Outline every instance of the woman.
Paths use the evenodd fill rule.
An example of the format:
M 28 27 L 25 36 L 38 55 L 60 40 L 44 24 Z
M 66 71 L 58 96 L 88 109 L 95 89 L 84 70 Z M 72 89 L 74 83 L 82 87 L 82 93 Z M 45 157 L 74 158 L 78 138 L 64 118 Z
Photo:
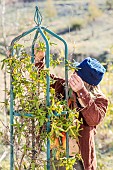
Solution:
M 81 69 L 78 69 L 77 73 L 73 74 L 69 80 L 69 84 L 72 89 L 74 94 L 76 94 L 76 98 L 79 102 L 81 106 L 80 105 L 78 109 L 82 108 L 79 112 L 79 118 L 82 117 L 83 119 L 82 129 L 80 132 L 79 142 L 80 150 L 84 163 L 84 169 L 87 170 L 96 170 L 96 157 L 95 150 L 94 137 L 96 129 L 96 127 L 103 119 L 105 115 L 108 103 L 108 102 L 105 96 L 103 95 L 98 86 L 102 79 L 105 72 L 105 68 L 95 59 L 88 57 L 77 66 Z
M 72 89 L 73 93 L 72 97 L 75 99 L 71 101 L 70 105 L 71 109 L 73 107 L 75 107 L 78 112 L 79 110 L 79 119 L 83 118 L 83 123 L 81 126 L 79 141 L 79 150 L 81 154 L 83 160 L 83 164 L 84 168 L 80 168 L 80 169 L 89 170 L 96 170 L 97 165 L 96 162 L 96 156 L 95 149 L 94 136 L 96 131 L 96 127 L 103 119 L 106 113 L 107 108 L 108 104 L 108 100 L 106 98 L 102 93 L 98 86 L 102 79 L 104 75 L 105 71 L 105 69 L 96 59 L 88 57 L 89 58 L 84 59 L 81 63 L 77 65 L 78 71 L 75 71 L 71 76 L 69 80 L 69 85 Z M 65 94 L 64 89 L 64 80 L 60 78 L 57 78 L 52 75 L 50 76 L 57 81 L 51 86 L 56 89 L 55 90 L 57 97 L 60 94 L 64 95 Z M 35 54 L 36 58 L 38 58 L 40 62 L 34 64 L 38 67 L 42 66 L 43 65 L 43 61 L 44 55 L 42 57 L 37 54 Z M 71 96 L 68 98 L 71 99 Z

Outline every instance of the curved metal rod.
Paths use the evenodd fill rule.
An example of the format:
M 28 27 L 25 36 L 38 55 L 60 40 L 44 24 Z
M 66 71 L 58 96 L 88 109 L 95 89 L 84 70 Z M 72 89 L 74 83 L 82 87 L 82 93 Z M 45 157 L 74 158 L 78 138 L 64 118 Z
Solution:
M 61 37 L 48 29 L 44 27 L 40 27 L 50 34 L 64 43 L 65 49 L 65 75 L 66 87 L 65 85 L 66 93 L 66 101 L 68 101 L 68 47 L 66 41 Z
M 31 57 L 32 55 L 31 60 L 31 62 L 34 63 L 34 49 L 35 43 L 37 39 L 39 31 L 38 32 L 38 28 L 37 30 L 34 37 L 32 44 L 32 50 Z
M 38 29 L 44 40 L 46 44 L 46 60 L 45 58 L 46 62 L 46 68 L 49 68 L 50 66 L 50 61 L 49 63 L 50 59 L 50 47 L 47 39 L 45 35 L 39 26 Z M 46 105 L 49 106 L 50 106 L 50 78 L 49 74 L 50 73 L 46 74 L 46 80 L 47 84 L 46 93 Z M 51 139 L 47 138 L 47 170 L 50 170 L 50 140 Z M 50 131 L 50 116 L 48 115 L 47 130 L 48 134 Z
M 10 149 L 10 170 L 13 170 L 14 168 L 14 148 L 13 144 L 14 145 L 13 132 L 13 128 L 14 120 L 13 122 L 14 117 L 14 113 L 12 112 L 14 112 L 13 108 L 14 102 L 13 85 L 12 86 L 13 78 L 11 73 L 10 75 L 10 144 L 11 142 Z M 13 57 L 13 49 L 14 43 L 18 41 L 23 37 L 27 35 L 37 29 L 37 26 L 32 29 L 23 33 L 12 40 L 10 47 L 10 51 Z M 11 72 L 12 74 L 12 71 Z
M 23 37 L 29 34 L 38 28 L 37 27 L 36 25 L 35 27 L 27 31 L 22 33 L 22 34 L 18 36 L 13 39 L 10 45 L 11 47 L 15 44 L 14 43 L 18 41 Z
M 65 49 L 65 98 L 68 106 L 68 47 L 66 42 L 63 38 L 51 31 L 44 27 L 40 27 L 50 34 L 58 39 L 64 43 Z M 69 158 L 69 135 L 67 131 L 66 136 L 66 157 Z M 68 118 L 68 114 L 66 114 L 66 118 Z

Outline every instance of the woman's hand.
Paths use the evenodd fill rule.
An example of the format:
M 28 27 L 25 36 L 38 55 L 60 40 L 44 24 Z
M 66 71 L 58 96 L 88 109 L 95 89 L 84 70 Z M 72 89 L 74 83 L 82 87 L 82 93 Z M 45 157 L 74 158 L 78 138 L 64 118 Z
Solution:
M 39 52 L 35 52 L 35 63 L 37 63 L 41 61 L 45 56 L 45 52 L 43 51 L 37 51 Z
M 37 44 L 34 50 L 35 58 L 35 63 L 37 63 L 41 61 L 45 56 L 45 51 L 44 51 L 40 49 L 37 48 L 39 48 Z
M 82 79 L 76 74 L 78 73 L 74 73 L 73 76 L 72 74 L 69 80 L 69 84 L 72 89 L 74 92 L 78 92 L 80 90 L 84 87 L 84 83 Z

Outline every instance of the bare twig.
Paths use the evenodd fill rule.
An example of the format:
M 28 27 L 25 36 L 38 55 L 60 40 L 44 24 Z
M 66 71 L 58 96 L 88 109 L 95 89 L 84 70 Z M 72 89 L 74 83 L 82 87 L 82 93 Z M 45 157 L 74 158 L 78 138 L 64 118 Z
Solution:
M 0 163 L 1 163 L 3 159 L 7 156 L 8 152 L 7 149 L 2 155 L 0 159 Z
M 6 126 L 0 118 L 0 121 L 5 128 L 8 129 L 9 133 L 10 131 L 9 126 Z

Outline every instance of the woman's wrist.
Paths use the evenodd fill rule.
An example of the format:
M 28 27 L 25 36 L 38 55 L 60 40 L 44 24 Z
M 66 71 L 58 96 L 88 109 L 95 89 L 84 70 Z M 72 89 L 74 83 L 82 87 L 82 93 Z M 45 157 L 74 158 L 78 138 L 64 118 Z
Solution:
M 81 89 L 76 92 L 78 97 L 80 98 L 84 98 L 88 93 L 88 92 L 85 86 L 84 85 Z

